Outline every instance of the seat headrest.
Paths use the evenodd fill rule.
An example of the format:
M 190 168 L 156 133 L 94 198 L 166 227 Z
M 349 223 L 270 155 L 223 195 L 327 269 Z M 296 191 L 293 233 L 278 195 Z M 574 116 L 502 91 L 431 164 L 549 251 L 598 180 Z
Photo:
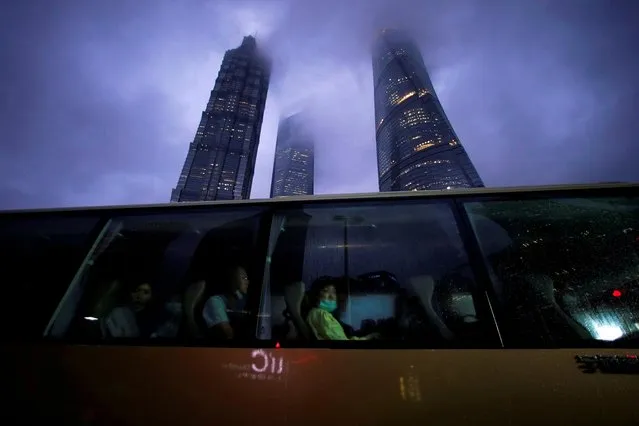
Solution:
M 433 277 L 429 275 L 420 275 L 422 276 L 411 277 L 409 280 L 409 285 L 416 295 L 423 301 L 428 301 L 428 303 L 431 303 L 434 292 L 435 286 L 435 281 Z
M 105 317 L 116 305 L 121 292 L 122 284 L 120 280 L 113 280 L 105 284 L 105 289 L 99 297 L 98 301 L 90 309 L 89 315 L 99 318 Z
M 539 303 L 551 304 L 556 302 L 554 291 L 554 283 L 552 279 L 546 275 L 534 274 L 526 275 L 524 279 L 528 285 L 528 289 L 531 295 L 537 299 Z
M 185 330 L 190 337 L 197 338 L 203 337 L 198 324 L 195 314 L 195 309 L 204 294 L 206 287 L 206 281 L 200 280 L 189 285 L 185 291 L 183 297 L 183 311 L 185 316 L 186 324 Z
M 187 288 L 184 294 L 183 303 L 185 312 L 190 313 L 195 309 L 195 307 L 200 301 L 205 291 L 206 285 L 205 281 L 201 280 L 191 284 Z
M 301 282 L 296 282 L 289 285 L 285 286 L 284 291 L 284 298 L 287 306 L 292 314 L 299 314 L 301 307 L 305 294 L 305 287 L 304 283 L 300 281 Z

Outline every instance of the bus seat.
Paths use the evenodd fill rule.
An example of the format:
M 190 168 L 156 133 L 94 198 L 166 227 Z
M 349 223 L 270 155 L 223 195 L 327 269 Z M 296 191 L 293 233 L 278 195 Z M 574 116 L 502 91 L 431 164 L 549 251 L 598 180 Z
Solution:
M 97 318 L 104 318 L 116 307 L 120 294 L 122 286 L 122 282 L 116 279 L 105 284 L 105 289 L 96 304 L 91 308 L 91 315 Z
M 298 335 L 303 337 L 306 340 L 311 340 L 311 335 L 310 330 L 305 320 L 302 316 L 301 309 L 305 294 L 305 286 L 303 282 L 299 281 L 285 286 L 284 291 L 284 298 L 289 313 L 298 332 Z
M 577 334 L 579 338 L 587 340 L 593 338 L 587 329 L 575 320 L 563 310 L 556 300 L 554 282 L 549 276 L 537 274 L 531 274 L 524 277 L 524 281 L 527 286 L 529 295 L 533 301 L 535 307 L 549 307 Z
M 195 338 L 200 338 L 204 336 L 201 331 L 197 320 L 196 319 L 196 308 L 199 304 L 204 294 L 206 287 L 206 281 L 200 280 L 189 285 L 186 290 L 183 297 L 183 305 L 185 320 L 185 330 L 188 337 Z
M 89 294 L 90 301 L 82 313 L 80 320 L 82 325 L 82 329 L 81 333 L 88 337 L 89 336 L 98 337 L 98 333 L 102 337 L 106 337 L 105 320 L 110 313 L 118 304 L 121 294 L 122 284 L 121 280 L 114 279 L 102 282 L 97 289 Z M 89 326 L 85 319 L 90 317 L 97 318 L 99 321 L 92 323 L 96 325 Z
M 446 340 L 451 340 L 455 337 L 452 331 L 448 328 L 440 317 L 436 312 L 433 305 L 433 298 L 435 287 L 435 281 L 432 276 L 422 275 L 423 276 L 411 277 L 408 283 L 420 300 L 425 310 L 429 320 L 432 324 L 436 326 L 440 333 Z

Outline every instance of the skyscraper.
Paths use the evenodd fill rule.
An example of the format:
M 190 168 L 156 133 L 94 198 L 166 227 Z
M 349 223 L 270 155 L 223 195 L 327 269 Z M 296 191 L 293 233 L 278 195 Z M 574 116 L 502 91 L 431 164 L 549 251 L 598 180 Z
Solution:
M 270 197 L 297 195 L 312 195 L 314 190 L 314 145 L 313 140 L 305 124 L 303 115 L 298 113 L 280 121 L 275 152 L 275 156 Z
M 172 191 L 171 202 L 218 200 L 245 199 L 249 197 L 251 188 L 270 75 L 270 67 L 267 60 L 258 49 L 254 37 L 246 36 L 239 47 L 226 52 L 216 81 L 206 108 L 203 112 L 194 140 L 190 144 L 188 153 L 176 187 Z
M 374 90 L 379 187 L 380 191 L 431 190 L 461 187 L 482 187 L 483 183 L 453 129 L 435 93 L 418 47 L 407 35 L 397 30 L 383 30 L 374 44 L 373 59 Z

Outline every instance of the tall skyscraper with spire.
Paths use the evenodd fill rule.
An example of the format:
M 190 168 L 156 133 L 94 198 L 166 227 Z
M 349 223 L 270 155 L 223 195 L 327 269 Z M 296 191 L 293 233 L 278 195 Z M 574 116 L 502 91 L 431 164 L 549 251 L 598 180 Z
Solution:
M 304 121 L 304 114 L 298 113 L 280 121 L 277 138 L 270 197 L 300 195 L 312 195 L 314 191 L 314 142 Z
M 195 137 L 189 148 L 178 182 L 171 195 L 171 202 L 244 199 L 249 198 L 252 182 L 270 76 L 270 65 L 268 59 L 259 51 L 254 36 L 246 36 L 239 47 L 226 52 L 216 81 L 206 108 L 203 112 Z
M 381 191 L 431 190 L 465 187 L 483 187 L 483 183 L 453 129 L 436 95 L 420 52 L 413 40 L 401 31 L 388 29 L 381 31 L 373 47 L 373 64 L 375 111 L 379 187 Z

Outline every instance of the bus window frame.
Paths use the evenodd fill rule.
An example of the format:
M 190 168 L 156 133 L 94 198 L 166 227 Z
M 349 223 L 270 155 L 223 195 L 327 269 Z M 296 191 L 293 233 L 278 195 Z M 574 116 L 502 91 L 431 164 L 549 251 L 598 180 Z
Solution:
M 476 282 L 477 290 L 473 297 L 483 302 L 477 307 L 485 309 L 484 316 L 492 319 L 499 345 L 503 349 L 505 346 L 504 339 L 500 329 L 500 324 L 493 305 L 493 301 L 489 292 L 494 290 L 490 276 L 488 266 L 482 254 L 477 236 L 474 231 L 469 217 L 462 203 L 457 197 L 453 197 L 453 210 L 463 244 L 468 257 L 470 267 Z
M 256 237 L 255 252 L 261 254 L 261 260 L 253 262 L 252 268 L 255 274 L 252 286 L 258 287 L 251 292 L 246 305 L 249 311 L 256 312 L 255 321 L 251 326 L 253 330 L 257 330 L 259 323 L 259 311 L 263 281 L 263 274 L 266 267 L 270 227 L 272 223 L 273 213 L 273 207 L 256 203 L 241 203 L 243 204 L 217 206 L 213 205 L 183 206 L 180 210 L 175 210 L 174 206 L 149 207 L 133 210 L 129 208 L 105 209 L 102 215 L 96 215 L 99 219 L 93 234 L 84 252 L 84 258 L 77 268 L 54 312 L 50 316 L 49 324 L 40 334 L 40 341 L 52 344 L 75 345 L 79 344 L 86 345 L 115 346 L 183 347 L 254 348 L 258 337 L 247 340 L 237 340 L 225 341 L 205 340 L 201 341 L 193 340 L 188 341 L 178 338 L 154 338 L 150 339 L 130 338 L 106 339 L 85 338 L 80 340 L 75 338 L 50 336 L 49 332 L 65 302 L 79 274 L 80 278 L 84 272 L 87 260 L 100 242 L 103 233 L 111 221 L 123 218 L 136 217 L 165 216 L 179 214 L 216 214 L 221 211 L 247 210 L 254 209 L 260 216 L 258 230 Z M 36 212 L 37 215 L 47 216 L 47 212 Z M 64 215 L 67 211 L 60 211 L 55 213 Z M 23 213 L 27 218 L 34 213 Z M 260 276 L 259 285 L 253 284 Z M 74 215 L 82 217 L 78 212 L 74 211 Z
M 254 332 L 252 341 L 259 341 L 258 337 L 260 332 L 260 316 L 262 313 L 260 309 L 262 305 L 262 298 L 267 278 L 270 282 L 270 276 L 266 278 L 267 263 L 269 262 L 268 258 L 269 244 L 274 215 L 274 207 L 265 207 L 260 220 L 257 238 L 256 239 L 256 250 L 261 260 L 254 265 L 255 271 L 261 273 L 260 285 L 258 289 L 252 292 L 254 296 L 249 298 L 247 305 L 250 312 L 255 312 L 255 323 L 251 325 Z
M 503 343 L 491 304 L 491 300 L 487 297 L 486 286 L 491 281 L 484 281 L 481 274 L 476 273 L 482 268 L 477 263 L 481 258 L 474 259 L 469 250 L 469 239 L 475 238 L 471 228 L 465 228 L 455 197 L 444 192 L 432 197 L 416 197 L 412 196 L 380 199 L 374 198 L 361 200 L 345 199 L 296 200 L 288 199 L 281 204 L 272 208 L 273 215 L 288 211 L 302 211 L 306 208 L 340 208 L 373 206 L 377 203 L 398 206 L 405 206 L 409 205 L 422 206 L 430 204 L 444 205 L 449 211 L 457 229 L 462 246 L 470 269 L 473 275 L 473 285 L 470 289 L 477 314 L 484 323 L 484 330 L 488 331 L 485 342 L 478 344 L 452 342 L 443 345 L 439 344 L 412 342 L 375 340 L 371 341 L 319 341 L 315 340 L 307 341 L 277 341 L 273 339 L 260 340 L 256 334 L 255 339 L 259 347 L 271 348 L 277 346 L 291 348 L 346 349 L 352 350 L 367 349 L 496 349 L 503 348 Z
M 78 267 L 64 294 L 58 304 L 50 319 L 48 324 L 43 333 L 43 338 L 57 338 L 49 334 L 53 332 L 56 321 L 68 299 L 75 289 L 80 283 L 87 269 L 87 267 L 91 265 L 93 255 L 99 246 L 103 239 L 108 233 L 110 225 L 113 221 L 113 218 L 109 218 L 104 223 L 104 225 L 97 236 L 94 240 L 92 245 L 84 257 L 81 263 Z
M 528 344 L 515 344 L 509 341 L 508 336 L 501 333 L 500 326 L 507 321 L 504 311 L 499 302 L 494 283 L 490 277 L 490 266 L 487 258 L 483 255 L 478 237 L 473 229 L 469 214 L 465 206 L 466 204 L 477 203 L 505 202 L 567 199 L 624 198 L 633 199 L 639 199 L 639 186 L 621 186 L 623 187 L 563 188 L 553 188 L 543 191 L 517 192 L 507 192 L 496 195 L 484 195 L 466 194 L 454 196 L 455 202 L 458 206 L 459 214 L 464 223 L 464 228 L 469 236 L 468 240 L 469 248 L 474 254 L 475 259 L 474 264 L 483 281 L 488 301 L 494 314 L 494 319 L 498 328 L 505 349 L 547 349 L 590 348 L 619 348 L 630 349 L 639 348 L 639 342 L 623 342 L 586 340 L 575 343 L 563 342 L 559 345 L 545 344 L 540 345 Z

